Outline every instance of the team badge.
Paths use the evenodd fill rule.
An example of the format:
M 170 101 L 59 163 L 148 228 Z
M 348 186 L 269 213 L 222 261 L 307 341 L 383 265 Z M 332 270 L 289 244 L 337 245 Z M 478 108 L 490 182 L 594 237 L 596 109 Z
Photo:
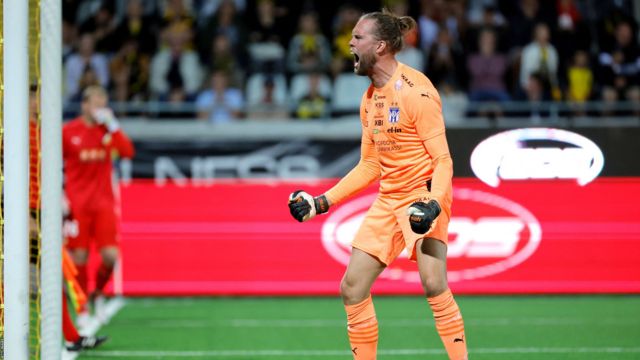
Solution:
M 399 107 L 390 107 L 389 110 L 389 122 L 392 123 L 397 123 L 399 120 L 399 115 L 400 111 Z

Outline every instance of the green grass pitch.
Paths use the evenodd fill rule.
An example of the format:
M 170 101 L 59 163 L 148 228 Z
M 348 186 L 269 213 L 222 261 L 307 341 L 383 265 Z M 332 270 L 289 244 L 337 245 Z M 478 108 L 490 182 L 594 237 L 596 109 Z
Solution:
M 340 298 L 288 298 L 127 298 L 126 306 L 98 333 L 110 335 L 111 341 L 99 349 L 83 353 L 78 359 L 343 359 L 351 359 L 346 333 L 344 310 Z M 640 296 L 457 296 L 465 322 L 470 359 L 617 359 L 640 359 Z M 432 316 L 425 299 L 420 297 L 393 297 L 373 296 L 380 325 L 379 359 L 447 359 L 433 323 Z

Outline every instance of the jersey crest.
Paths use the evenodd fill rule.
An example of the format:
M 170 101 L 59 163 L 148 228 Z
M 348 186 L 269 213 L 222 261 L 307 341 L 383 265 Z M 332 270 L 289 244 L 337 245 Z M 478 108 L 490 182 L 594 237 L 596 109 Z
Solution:
M 390 123 L 394 124 L 398 122 L 399 120 L 400 111 L 399 107 L 389 107 L 389 117 L 388 119 Z

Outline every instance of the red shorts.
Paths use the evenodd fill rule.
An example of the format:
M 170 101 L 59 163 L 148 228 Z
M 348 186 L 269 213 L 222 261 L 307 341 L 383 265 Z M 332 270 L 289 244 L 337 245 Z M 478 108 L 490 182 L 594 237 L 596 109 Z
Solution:
M 417 234 L 412 231 L 409 221 L 409 217 L 406 213 L 408 207 L 415 201 L 422 201 L 426 202 L 431 198 L 429 192 L 425 189 L 416 191 L 399 198 L 395 198 L 379 195 L 370 208 L 352 243 L 353 247 L 361 250 L 377 258 L 382 262 L 387 265 L 394 261 L 405 248 L 408 252 L 410 260 L 416 261 L 416 255 L 415 249 L 417 241 L 424 238 L 434 238 L 448 244 L 448 227 L 450 216 L 450 209 L 451 201 L 450 194 L 447 194 L 446 204 L 441 204 L 442 211 L 432 225 L 431 229 L 425 234 Z
M 73 218 L 77 221 L 78 229 L 77 236 L 73 237 L 69 235 L 67 245 L 68 249 L 88 249 L 92 241 L 98 249 L 109 246 L 118 246 L 117 227 L 117 221 L 114 209 L 105 208 L 92 211 L 73 212 Z

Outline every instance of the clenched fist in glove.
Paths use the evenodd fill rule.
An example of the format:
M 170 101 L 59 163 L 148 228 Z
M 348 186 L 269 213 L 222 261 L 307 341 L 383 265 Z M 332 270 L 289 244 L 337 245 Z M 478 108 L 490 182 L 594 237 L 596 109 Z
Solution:
M 298 190 L 290 194 L 288 206 L 289 206 L 290 212 L 293 217 L 300 222 L 303 222 L 311 219 L 317 215 L 327 212 L 329 208 L 329 204 L 328 201 L 324 195 L 319 196 L 314 198 L 309 194 L 301 190 Z
M 421 201 L 413 203 L 407 210 L 407 214 L 409 217 L 410 224 L 413 231 L 418 234 L 424 234 L 428 232 L 437 216 L 441 213 L 441 209 L 437 201 L 431 200 L 426 203 Z

